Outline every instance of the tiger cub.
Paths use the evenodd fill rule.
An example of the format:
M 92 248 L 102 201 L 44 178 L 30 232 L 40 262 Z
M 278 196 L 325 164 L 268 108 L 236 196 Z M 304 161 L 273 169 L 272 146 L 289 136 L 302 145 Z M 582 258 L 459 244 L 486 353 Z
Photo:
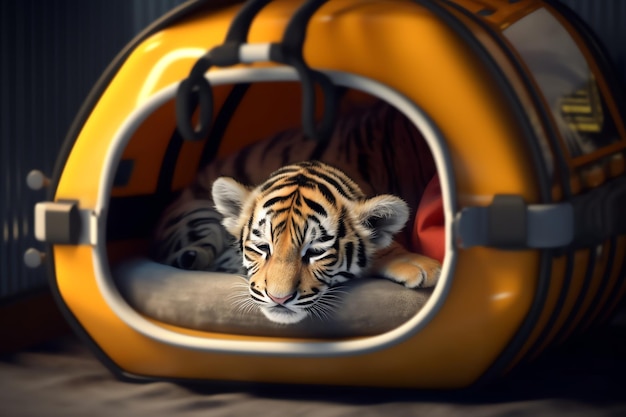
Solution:
M 400 283 L 410 288 L 429 287 L 436 283 L 440 268 L 436 261 L 408 251 L 393 241 L 393 236 L 404 227 L 409 215 L 409 209 L 403 199 L 387 194 L 366 198 L 359 186 L 340 170 L 318 161 L 309 161 L 286 166 L 276 171 L 263 183 L 253 188 L 244 185 L 229 177 L 220 177 L 213 183 L 212 196 L 217 210 L 223 217 L 222 225 L 236 238 L 249 281 L 250 296 L 269 320 L 281 323 L 295 323 L 305 318 L 317 303 L 323 303 L 324 296 L 332 286 L 357 277 L 366 272 L 381 276 Z
M 369 108 L 339 117 L 330 140 L 323 143 L 308 139 L 298 130 L 288 130 L 244 148 L 236 154 L 210 164 L 200 170 L 196 179 L 165 211 L 158 222 L 151 248 L 153 258 L 159 262 L 185 269 L 236 273 L 248 276 L 250 298 L 270 320 L 281 323 L 295 323 L 310 315 L 321 315 L 322 306 L 337 305 L 332 290 L 335 285 L 365 273 L 379 275 L 412 288 L 433 286 L 438 278 L 441 265 L 435 260 L 407 251 L 410 230 L 401 231 L 408 219 L 413 219 L 423 190 L 436 171 L 429 148 L 413 124 L 393 107 L 381 102 Z

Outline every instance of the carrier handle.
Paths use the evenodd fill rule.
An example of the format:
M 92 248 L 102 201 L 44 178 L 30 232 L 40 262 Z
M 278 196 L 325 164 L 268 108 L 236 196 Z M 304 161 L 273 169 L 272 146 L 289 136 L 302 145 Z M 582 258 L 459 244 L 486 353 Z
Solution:
M 180 83 L 176 98 L 176 110 L 177 126 L 181 136 L 185 139 L 193 141 L 201 140 L 209 134 L 213 112 L 213 96 L 211 86 L 204 76 L 210 67 L 218 64 L 214 62 L 215 48 L 197 60 L 188 77 Z M 222 47 L 227 46 L 231 50 L 238 50 L 239 46 L 247 42 L 248 35 L 252 22 L 256 16 L 271 0 L 249 0 L 241 8 L 231 23 Z M 198 123 L 196 127 L 192 126 L 192 115 L 199 104 Z M 220 57 L 223 62 L 225 57 Z
M 233 20 L 228 30 L 224 44 L 233 43 L 239 45 L 247 42 L 251 25 L 254 19 L 263 8 L 273 0 L 248 0 L 242 7 Z
M 297 10 L 289 22 L 283 36 L 281 43 L 272 45 L 270 52 L 270 58 L 274 61 L 293 66 L 299 74 L 303 88 L 303 97 L 302 112 L 303 128 L 305 135 L 320 141 L 328 140 L 332 132 L 337 113 L 336 108 L 337 98 L 336 90 L 330 78 L 323 73 L 312 69 L 306 65 L 303 55 L 303 50 L 308 24 L 314 13 L 329 0 L 309 0 Z M 324 100 L 324 112 L 320 123 L 316 128 L 315 116 L 316 102 L 315 87 L 316 83 L 322 88 Z
M 249 0 L 239 11 L 229 29 L 224 43 L 214 48 L 198 59 L 187 78 L 179 85 L 176 101 L 176 113 L 178 129 L 183 137 L 188 140 L 200 140 L 207 136 L 210 130 L 213 113 L 213 94 L 210 84 L 204 75 L 212 66 L 230 66 L 242 63 L 265 62 L 272 61 L 291 66 L 297 71 L 301 81 L 303 94 L 302 115 L 303 130 L 306 135 L 318 140 L 325 140 L 330 137 L 336 116 L 336 92 L 332 81 L 322 72 L 311 69 L 304 60 L 302 51 L 306 35 L 308 23 L 313 15 L 327 0 L 308 0 L 298 9 L 290 20 L 280 43 L 256 44 L 246 44 L 252 20 L 271 0 Z M 316 84 L 321 88 L 324 98 L 324 113 L 320 124 L 316 126 L 315 116 L 316 102 L 315 88 Z M 192 115 L 199 105 L 199 119 L 196 127 L 192 126 Z

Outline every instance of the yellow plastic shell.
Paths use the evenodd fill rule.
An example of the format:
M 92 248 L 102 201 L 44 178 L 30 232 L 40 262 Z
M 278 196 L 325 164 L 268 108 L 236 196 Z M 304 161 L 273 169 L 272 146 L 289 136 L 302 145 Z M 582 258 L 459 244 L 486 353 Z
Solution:
M 95 281 L 91 246 L 54 245 L 53 252 L 57 285 L 64 303 L 101 350 L 125 373 L 148 377 L 392 387 L 436 388 L 464 387 L 476 382 L 504 351 L 528 315 L 537 292 L 540 251 L 507 251 L 478 247 L 459 251 L 452 285 L 437 316 L 418 333 L 386 349 L 350 356 L 309 358 L 212 353 L 174 347 L 139 334 L 117 317 L 103 298 Z M 517 194 L 529 203 L 539 203 L 538 186 L 525 143 L 505 97 L 485 71 L 483 63 L 466 46 L 462 39 L 431 12 L 413 2 L 400 0 L 382 1 L 341 0 L 328 2 L 316 14 L 310 24 L 305 45 L 305 56 L 309 66 L 348 72 L 373 79 L 395 89 L 425 110 L 444 136 L 451 153 L 459 207 L 489 204 L 494 194 Z M 95 207 L 98 187 L 109 142 L 129 114 L 155 92 L 186 77 L 198 57 L 212 47 L 221 44 L 238 6 L 202 12 L 153 34 L 134 49 L 108 85 L 83 126 L 66 161 L 54 199 L 79 200 L 81 208 Z M 270 84 L 256 87 L 233 116 L 237 127 L 227 130 L 220 153 L 230 153 L 281 128 L 299 124 L 299 111 L 283 104 L 266 105 L 267 96 L 278 94 L 298 100 L 298 86 Z M 124 187 L 113 187 L 112 198 L 154 194 L 160 166 L 175 123 L 173 102 L 159 109 L 143 124 L 125 150 L 122 158 L 135 160 L 133 175 Z M 253 24 L 249 42 L 278 42 L 299 1 L 274 1 L 262 11 Z M 184 142 L 176 168 L 173 188 L 180 188 L 193 179 L 203 143 Z M 525 351 L 541 332 L 563 286 L 563 263 L 556 257 L 545 308 Z M 586 262 L 585 252 L 576 255 L 576 269 L 562 315 L 570 310 L 581 290 L 581 268 Z M 146 242 L 112 242 L 109 249 L 111 260 L 141 252 Z M 206 337 L 261 343 L 267 338 L 205 333 L 158 324 L 174 331 Z M 510 6 L 507 18 L 514 21 L 530 4 L 535 8 L 541 2 L 529 1 Z M 226 86 L 215 90 L 216 113 L 230 89 Z M 619 262 L 613 265 L 612 282 L 616 285 Z M 580 321 L 587 312 L 588 301 L 582 304 Z M 624 240 L 619 241 L 619 251 L 624 251 Z M 605 272 L 599 261 L 597 274 Z M 590 293 L 603 290 L 591 287 Z

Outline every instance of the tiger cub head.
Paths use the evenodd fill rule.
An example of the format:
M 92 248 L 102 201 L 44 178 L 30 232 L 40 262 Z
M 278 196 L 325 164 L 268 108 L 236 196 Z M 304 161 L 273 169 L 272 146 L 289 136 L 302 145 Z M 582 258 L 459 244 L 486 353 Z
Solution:
M 373 254 L 391 243 L 394 235 L 402 229 L 408 218 L 409 212 L 407 204 L 398 197 L 387 195 L 366 198 L 358 185 L 340 170 L 320 162 L 303 162 L 284 167 L 272 173 L 265 182 L 254 188 L 243 185 L 228 177 L 220 177 L 213 183 L 212 194 L 216 209 L 223 215 L 223 225 L 236 239 L 243 258 L 243 263 L 248 275 L 250 296 L 269 320 L 281 323 L 297 323 L 309 315 L 323 317 L 334 308 L 332 287 L 357 276 L 368 268 Z

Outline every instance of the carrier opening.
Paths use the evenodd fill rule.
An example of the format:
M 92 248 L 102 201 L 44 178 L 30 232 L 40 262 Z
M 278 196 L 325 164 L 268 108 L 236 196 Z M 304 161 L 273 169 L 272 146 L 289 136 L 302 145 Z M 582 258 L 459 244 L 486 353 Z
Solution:
M 339 110 L 331 137 L 325 142 L 305 138 L 300 127 L 300 87 L 289 68 L 220 70 L 213 77 L 215 105 L 213 128 L 204 141 L 185 141 L 178 132 L 173 114 L 172 87 L 156 95 L 121 129 L 109 187 L 110 194 L 103 199 L 109 205 L 106 227 L 105 255 L 111 275 L 101 279 L 111 289 L 109 301 L 121 306 L 117 314 L 154 336 L 148 328 L 159 322 L 186 333 L 199 331 L 211 335 L 277 336 L 282 338 L 343 340 L 384 335 L 392 331 L 413 330 L 433 312 L 433 292 L 443 292 L 434 281 L 445 281 L 449 262 L 446 252 L 446 206 L 450 193 L 449 174 L 438 167 L 448 167 L 442 139 L 428 118 L 413 104 L 394 91 L 375 82 L 350 74 L 330 73 L 340 92 Z M 239 265 L 252 255 L 242 253 L 243 243 L 234 235 L 229 242 L 215 214 L 210 187 L 219 176 L 232 177 L 245 186 L 256 186 L 267 180 L 273 172 L 292 163 L 315 160 L 338 168 L 360 186 L 367 198 L 386 193 L 404 199 L 410 210 L 404 226 L 394 237 L 407 256 L 423 257 L 424 264 L 407 259 L 407 267 L 424 274 L 411 283 L 394 282 L 392 271 L 386 280 L 369 265 L 352 278 L 348 265 L 364 262 L 365 250 L 357 240 L 336 241 L 330 246 L 317 243 L 343 232 L 351 213 L 319 186 L 301 198 L 308 207 L 290 206 L 300 216 L 293 216 L 290 233 L 297 235 L 314 251 L 301 256 L 336 265 L 332 272 L 306 271 L 307 263 L 300 272 L 321 281 L 321 290 L 313 284 L 294 288 L 294 297 L 299 297 L 305 317 L 289 323 L 263 311 L 263 301 L 272 300 L 274 310 L 290 309 L 289 303 L 271 296 L 267 288 L 252 289 L 245 268 L 238 272 L 228 269 L 233 260 L 218 259 L 223 251 L 235 250 Z M 262 259 L 280 245 L 263 237 L 271 249 L 256 241 L 248 247 Z M 341 189 L 335 173 L 329 178 L 323 167 L 314 169 L 326 183 Z M 374 233 L 389 220 L 380 214 L 370 226 Z M 261 202 L 265 212 L 283 210 L 283 206 L 273 207 L 271 199 Z M 273 233 L 284 224 L 267 225 L 267 233 Z M 402 271 L 402 259 L 388 268 Z M 323 281 L 333 274 L 343 277 L 335 282 Z M 327 213 L 332 205 L 345 213 Z M 320 290 L 326 294 L 308 305 Z M 299 212 L 307 208 L 313 219 Z M 249 235 L 262 233 L 257 226 Z M 377 253 L 393 252 L 383 247 Z M 428 280 L 422 288 L 420 279 Z

